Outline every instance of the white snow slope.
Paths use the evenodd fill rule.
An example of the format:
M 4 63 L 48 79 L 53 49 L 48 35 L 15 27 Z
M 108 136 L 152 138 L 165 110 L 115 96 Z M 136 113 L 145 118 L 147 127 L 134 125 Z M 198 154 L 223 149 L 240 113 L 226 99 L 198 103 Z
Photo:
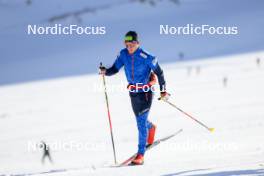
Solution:
M 102 85 L 102 78 L 97 75 L 87 75 L 5 86 L 0 87 L 0 175 L 74 175 L 78 176 L 85 175 L 160 175 L 164 176 L 185 175 L 205 176 L 250 175 L 264 175 L 264 83 L 264 66 L 256 67 L 255 58 L 264 56 L 264 52 L 258 52 L 211 59 L 177 63 L 163 66 L 168 84 L 168 91 L 172 94 L 171 101 L 209 126 L 215 128 L 215 132 L 211 133 L 193 121 L 163 102 L 157 101 L 158 93 L 154 99 L 153 105 L 149 119 L 157 125 L 157 138 L 164 136 L 182 128 L 184 132 L 146 153 L 144 166 L 110 168 L 104 166 L 113 164 L 113 156 L 103 90 L 95 92 L 91 89 L 97 85 Z M 118 161 L 121 162 L 135 152 L 137 148 L 137 134 L 136 123 L 130 105 L 130 101 L 126 89 L 126 83 L 123 70 L 115 76 L 107 78 L 108 91 L 112 118 L 114 136 Z M 39 142 L 44 139 L 51 147 L 51 154 L 55 163 L 42 165 L 41 160 L 42 150 L 34 150 L 30 144 Z M 110 85 L 120 85 L 123 91 L 110 91 Z M 228 79 L 227 87 L 223 87 L 222 80 L 225 75 Z M 196 74 L 195 68 L 201 66 L 200 74 Z M 66 148 L 60 148 L 54 144 L 66 145 Z M 187 68 L 192 68 L 190 75 L 187 75 Z

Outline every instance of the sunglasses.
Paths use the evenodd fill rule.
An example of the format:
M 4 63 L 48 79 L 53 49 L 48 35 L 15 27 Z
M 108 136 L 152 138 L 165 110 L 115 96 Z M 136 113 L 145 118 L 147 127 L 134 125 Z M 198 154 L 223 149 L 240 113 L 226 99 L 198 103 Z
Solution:
M 126 49 L 127 48 L 134 48 L 138 42 L 134 41 L 132 42 L 125 42 Z

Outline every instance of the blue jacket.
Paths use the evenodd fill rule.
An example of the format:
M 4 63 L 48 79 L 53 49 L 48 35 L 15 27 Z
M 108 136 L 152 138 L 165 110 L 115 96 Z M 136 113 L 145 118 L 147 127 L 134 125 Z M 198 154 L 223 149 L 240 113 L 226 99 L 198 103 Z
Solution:
M 166 83 L 164 77 L 162 69 L 160 67 L 156 58 L 150 54 L 144 51 L 143 49 L 139 48 L 131 55 L 129 54 L 127 49 L 125 48 L 121 50 L 114 63 L 110 68 L 106 69 L 106 76 L 110 76 L 116 73 L 124 66 L 126 77 L 129 84 L 134 85 L 138 84 L 147 85 L 150 80 L 151 69 L 156 75 L 157 75 L 160 87 L 160 90 L 165 91 L 165 87 Z

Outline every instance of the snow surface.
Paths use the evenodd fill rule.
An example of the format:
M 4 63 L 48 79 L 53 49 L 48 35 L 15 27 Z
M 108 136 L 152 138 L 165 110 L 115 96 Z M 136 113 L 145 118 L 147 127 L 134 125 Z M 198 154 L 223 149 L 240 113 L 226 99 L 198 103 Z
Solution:
M 205 176 L 250 175 L 264 175 L 264 69 L 263 65 L 257 67 L 255 59 L 264 56 L 264 52 L 255 52 L 241 55 L 237 55 L 186 62 L 182 62 L 166 65 L 162 64 L 168 84 L 168 91 L 172 94 L 171 101 L 209 126 L 215 128 L 215 132 L 211 133 L 165 103 L 157 100 L 158 93 L 155 97 L 150 115 L 150 119 L 157 125 L 157 138 L 164 136 L 182 128 L 184 132 L 146 153 L 145 160 L 145 165 L 133 167 L 111 168 L 104 166 L 113 164 L 113 157 L 103 91 L 94 92 L 91 87 L 102 84 L 102 78 L 96 74 L 62 78 L 0 87 L 0 175 L 84 175 L 160 175 L 164 176 L 185 175 Z M 106 78 L 108 90 L 117 155 L 117 160 L 121 162 L 135 152 L 137 148 L 137 134 L 136 123 L 130 105 L 130 101 L 126 89 L 126 83 L 123 71 L 115 76 Z M 55 142 L 64 143 L 74 142 L 88 145 L 86 149 L 77 150 L 77 148 L 66 150 L 51 148 L 51 154 L 55 164 L 46 163 L 43 167 L 41 161 L 42 150 L 31 151 L 28 146 L 29 142 L 37 143 L 42 140 L 50 144 Z M 110 91 L 110 85 L 121 85 L 123 91 Z M 223 77 L 228 77 L 227 87 L 223 86 L 222 81 Z M 201 74 L 196 74 L 196 69 L 199 65 Z M 187 74 L 188 68 L 192 68 L 190 75 Z
M 153 175 L 171 176 L 176 175 L 216 176 L 239 175 L 264 175 L 264 99 L 264 68 L 256 66 L 256 58 L 264 56 L 263 34 L 264 20 L 263 1 L 255 0 L 223 0 L 219 1 L 205 0 L 181 0 L 178 5 L 168 1 L 162 1 L 156 6 L 117 0 L 76 0 L 72 1 L 56 0 L 35 1 L 29 6 L 25 5 L 25 1 L 17 0 L 0 0 L 0 160 L 0 176 L 7 175 Z M 94 87 L 102 86 L 101 76 L 86 73 L 96 73 L 99 61 L 107 65 L 111 64 L 122 46 L 123 34 L 131 29 L 138 30 L 144 48 L 154 53 L 158 58 L 165 71 L 169 91 L 172 95 L 171 101 L 209 126 L 217 130 L 212 134 L 179 112 L 163 102 L 157 101 L 158 95 L 155 96 L 150 118 L 158 127 L 157 138 L 165 136 L 182 128 L 184 132 L 146 153 L 145 166 L 116 168 L 105 167 L 113 164 L 113 156 L 103 90 L 94 92 Z M 118 162 L 125 160 L 137 150 L 137 129 L 126 88 L 126 82 L 123 71 L 117 75 L 106 79 L 108 90 Z M 103 25 L 107 27 L 107 36 L 27 36 L 26 29 L 28 24 L 39 24 L 49 26 L 48 19 L 53 16 L 90 7 L 98 7 L 112 3 L 112 7 L 95 13 L 82 15 L 82 25 Z M 159 36 L 159 24 L 166 24 L 174 26 L 186 25 L 187 23 L 200 24 L 209 24 L 213 26 L 236 25 L 240 28 L 239 36 Z M 41 165 L 42 150 L 31 149 L 42 140 L 51 145 L 51 153 L 54 163 Z M 179 52 L 184 52 L 186 60 L 200 58 L 205 60 L 200 60 L 176 63 Z M 64 25 L 77 23 L 75 18 L 56 22 Z M 68 147 L 71 142 L 74 148 L 59 148 L 51 144 L 66 144 Z M 110 91 L 112 84 L 114 89 L 121 87 L 123 91 Z M 227 77 L 227 87 L 223 86 L 223 77 Z M 239 55 L 222 56 L 239 52 Z M 79 149 L 76 144 L 83 145 Z M 196 73 L 199 66 L 200 74 Z M 240 54 L 251 51 L 247 54 Z

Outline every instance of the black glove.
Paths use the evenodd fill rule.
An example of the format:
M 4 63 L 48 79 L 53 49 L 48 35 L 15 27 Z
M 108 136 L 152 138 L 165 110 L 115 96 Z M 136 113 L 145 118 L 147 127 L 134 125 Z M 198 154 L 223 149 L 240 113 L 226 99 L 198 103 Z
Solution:
M 99 74 L 105 75 L 106 71 L 106 67 L 103 66 L 101 62 L 100 64 L 99 69 Z

